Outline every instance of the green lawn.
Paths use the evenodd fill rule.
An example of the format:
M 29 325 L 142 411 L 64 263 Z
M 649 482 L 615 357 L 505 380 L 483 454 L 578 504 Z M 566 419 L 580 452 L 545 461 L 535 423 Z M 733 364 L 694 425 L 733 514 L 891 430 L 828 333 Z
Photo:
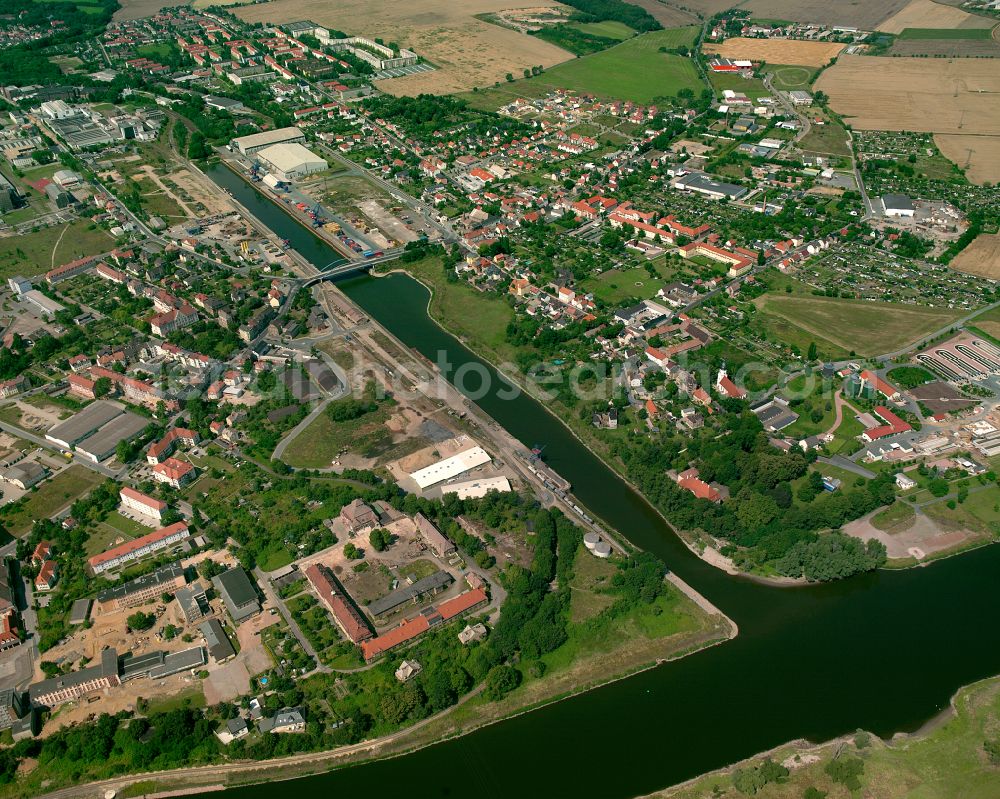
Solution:
M 605 20 L 597 23 L 572 23 L 568 26 L 588 34 L 621 41 L 630 38 L 635 35 L 636 31 L 623 23 L 609 20 Z
M 915 512 L 911 505 L 897 500 L 894 504 L 874 515 L 871 520 L 872 525 L 878 529 L 891 533 L 901 532 L 909 528 L 912 524 L 915 517 Z
M 108 233 L 99 228 L 89 229 L 92 223 L 85 221 L 76 221 L 67 226 L 51 227 L 23 235 L 0 239 L 0 280 L 16 275 L 30 277 L 44 273 L 53 268 L 81 257 L 107 252 L 114 248 L 116 242 Z
M 851 153 L 845 129 L 835 121 L 827 119 L 824 125 L 813 124 L 809 133 L 800 141 L 800 147 L 805 151 L 826 155 L 841 156 L 849 157 Z
M 727 89 L 742 93 L 752 100 L 758 97 L 767 97 L 771 94 L 764 85 L 762 80 L 755 78 L 744 78 L 738 74 L 709 72 L 709 79 L 718 94 Z
M 514 357 L 514 349 L 506 340 L 505 332 L 507 326 L 514 316 L 514 311 L 507 303 L 494 295 L 487 295 L 473 288 L 465 282 L 449 282 L 439 259 L 432 257 L 417 262 L 399 265 L 431 289 L 433 293 L 430 307 L 431 315 L 437 322 L 495 363 L 510 360 Z
M 824 342 L 863 356 L 893 351 L 917 341 L 923 336 L 946 326 L 960 316 L 962 312 L 945 309 L 886 303 L 855 301 L 824 297 L 787 294 L 767 294 L 755 301 L 758 307 L 773 316 L 777 316 L 806 333 L 820 345 Z
M 649 299 L 654 297 L 659 290 L 671 280 L 672 276 L 664 277 L 662 267 L 657 269 L 658 277 L 652 278 L 644 266 L 625 270 L 609 270 L 581 281 L 580 286 L 584 292 L 593 293 L 596 298 L 612 305 L 616 305 L 630 298 Z
M 631 38 L 618 45 L 601 52 L 568 61 L 548 69 L 539 76 L 516 81 L 503 87 L 494 94 L 481 93 L 465 96 L 479 107 L 495 107 L 509 102 L 517 96 L 538 97 L 560 88 L 615 99 L 629 100 L 646 105 L 658 99 L 676 96 L 681 89 L 688 88 L 697 93 L 703 86 L 692 60 L 681 56 L 658 52 L 661 47 L 670 48 L 693 44 L 697 29 L 692 27 L 655 31 Z
M 991 38 L 992 32 L 990 28 L 947 29 L 943 28 L 904 28 L 897 38 L 904 40 L 931 40 L 954 39 L 987 40 Z
M 98 474 L 80 465 L 74 465 L 44 483 L 37 489 L 26 495 L 26 500 L 15 506 L 7 506 L 0 515 L 3 524 L 12 535 L 20 536 L 29 531 L 35 519 L 49 518 L 55 513 L 101 483 L 104 479 Z

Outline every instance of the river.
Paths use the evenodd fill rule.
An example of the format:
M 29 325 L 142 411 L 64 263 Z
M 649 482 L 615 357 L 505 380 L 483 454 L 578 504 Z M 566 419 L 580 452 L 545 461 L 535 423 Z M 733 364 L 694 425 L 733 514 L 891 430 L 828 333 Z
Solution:
M 945 707 L 957 687 L 1000 672 L 1000 638 L 989 630 L 999 608 L 1000 547 L 988 547 L 920 569 L 879 572 L 829 585 L 780 589 L 727 575 L 692 555 L 651 507 L 535 401 L 525 395 L 502 401 L 492 391 L 477 403 L 528 447 L 544 443 L 546 462 L 572 482 L 574 494 L 592 511 L 639 547 L 656 553 L 679 575 L 735 620 L 741 632 L 735 640 L 576 697 L 409 755 L 299 779 L 286 787 L 310 796 L 328 792 L 407 793 L 421 797 L 478 796 L 627 798 L 672 784 L 799 737 L 820 741 L 863 727 L 883 736 L 914 730 Z M 400 339 L 436 363 L 444 352 L 452 368 L 477 361 L 501 384 L 494 371 L 427 317 L 427 289 L 403 274 L 383 278 L 359 277 L 338 284 L 351 298 Z M 256 205 L 251 187 L 225 185 L 280 236 L 292 240 L 298 223 L 271 204 Z M 245 799 L 271 797 L 276 787 L 263 785 L 229 790 Z

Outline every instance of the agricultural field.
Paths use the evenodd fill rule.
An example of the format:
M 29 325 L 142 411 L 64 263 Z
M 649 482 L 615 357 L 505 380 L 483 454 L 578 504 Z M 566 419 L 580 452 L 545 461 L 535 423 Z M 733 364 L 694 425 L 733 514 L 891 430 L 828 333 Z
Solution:
M 1000 280 L 1000 233 L 993 234 L 981 234 L 967 247 L 948 264 L 954 269 L 958 271 L 994 280 Z
M 936 134 L 933 139 L 943 155 L 965 170 L 966 177 L 970 182 L 978 185 L 1000 182 L 1000 136 L 971 136 L 951 134 Z
M 997 30 L 988 28 L 966 28 L 946 29 L 924 28 L 908 28 L 903 30 L 888 52 L 889 56 L 902 56 L 963 57 L 967 58 L 986 57 L 1000 57 L 1000 42 L 997 38 Z
M 822 297 L 769 294 L 757 299 L 755 303 L 767 313 L 778 316 L 814 337 L 819 345 L 821 340 L 863 356 L 893 351 L 947 325 L 959 316 L 960 312 L 942 309 L 869 302 L 860 302 Z
M 773 19 L 824 25 L 848 25 L 857 27 L 863 30 L 872 30 L 907 5 L 907 0 L 878 0 L 878 2 L 847 2 L 843 0 L 832 2 L 828 0 L 751 0 L 740 7 L 750 11 L 754 19 Z M 730 2 L 721 4 L 721 10 L 730 7 L 734 4 Z M 686 0 L 686 4 L 691 5 L 691 0 Z
M 814 86 L 829 95 L 831 107 L 856 129 L 900 130 L 987 135 L 1000 135 L 1000 104 L 983 102 L 983 95 L 994 95 L 1000 92 L 1000 70 L 991 59 L 959 59 L 881 58 L 865 56 L 842 56 L 832 68 L 825 70 Z M 878 75 L 878 81 L 870 79 L 874 73 Z
M 249 22 L 285 22 L 298 19 L 309 19 L 353 34 L 384 38 L 412 49 L 438 68 L 433 71 L 380 82 L 378 87 L 390 93 L 404 95 L 458 92 L 503 81 L 507 73 L 521 75 L 524 69 L 537 65 L 550 67 L 571 57 L 566 51 L 537 37 L 530 36 L 477 19 L 476 15 L 492 13 L 511 7 L 505 0 L 469 0 L 460 4 L 443 0 L 416 0 L 406 3 L 371 3 L 366 0 L 275 0 L 268 3 L 243 6 L 235 12 Z M 536 6 L 556 5 L 550 0 L 532 3 Z
M 622 41 L 635 35 L 636 31 L 621 22 L 606 20 L 601 22 L 591 23 L 572 23 L 568 26 L 587 34 Z
M 912 0 L 909 4 L 878 26 L 877 30 L 888 33 L 901 34 L 907 29 L 932 28 L 946 29 L 963 28 L 991 28 L 996 23 L 986 18 L 972 15 L 960 9 L 937 3 L 930 0 Z
M 683 10 L 679 6 L 668 5 L 660 0 L 629 0 L 630 4 L 637 6 L 645 10 L 665 28 L 678 27 L 697 23 L 700 19 L 693 11 Z M 725 9 L 729 5 L 723 2 L 720 8 Z M 689 4 L 692 9 L 697 4 Z
M 733 37 L 720 44 L 705 43 L 703 47 L 704 51 L 733 59 L 745 59 L 783 64 L 794 64 L 815 67 L 824 66 L 841 52 L 845 45 L 834 42 L 804 41 L 785 39 L 765 39 Z
M 170 0 L 119 0 L 119 8 L 112 17 L 115 22 L 139 19 L 153 15 L 163 8 L 175 6 L 177 2 L 170 2 Z M 225 0 L 213 0 L 212 5 L 226 5 Z

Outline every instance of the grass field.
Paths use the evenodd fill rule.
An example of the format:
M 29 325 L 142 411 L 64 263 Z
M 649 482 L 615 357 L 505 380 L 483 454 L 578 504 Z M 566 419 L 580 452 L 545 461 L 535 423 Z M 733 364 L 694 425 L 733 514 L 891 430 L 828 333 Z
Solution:
M 824 341 L 862 356 L 897 350 L 929 333 L 946 326 L 961 314 L 956 311 L 883 303 L 861 302 L 814 296 L 766 295 L 755 301 L 766 313 L 780 317 L 814 337 L 818 346 Z
M 48 518 L 102 482 L 104 478 L 83 466 L 73 465 L 43 484 L 36 490 L 28 494 L 25 502 L 13 508 L 8 506 L 0 517 L 4 525 L 12 535 L 20 536 L 29 531 L 35 520 Z
M 875 514 L 871 520 L 872 525 L 878 529 L 891 533 L 900 532 L 909 528 L 912 524 L 915 517 L 915 512 L 912 506 L 904 502 L 896 501 L 893 505 Z
M 875 736 L 848 737 L 846 743 L 836 742 L 816 747 L 781 746 L 771 757 L 776 763 L 790 759 L 796 766 L 786 780 L 770 783 L 754 794 L 757 799 L 800 799 L 805 795 L 842 799 L 850 797 L 875 797 L 882 799 L 996 799 L 998 779 L 996 766 L 991 765 L 983 746 L 985 741 L 996 741 L 1000 720 L 1000 678 L 991 678 L 960 690 L 954 702 L 955 714 L 943 724 L 936 726 L 924 736 L 905 736 L 888 744 Z M 677 788 L 655 793 L 657 799 L 702 799 L 706 797 L 726 797 L 732 799 L 745 795 L 734 789 L 731 768 L 701 778 Z M 851 792 L 843 784 L 835 783 L 824 769 L 836 755 L 862 760 L 863 766 L 859 790 Z M 754 757 L 747 764 L 757 765 L 762 757 Z M 816 793 L 806 794 L 808 788 L 814 788 Z
M 45 228 L 32 233 L 6 238 L 0 238 L 0 280 L 18 274 L 29 277 L 47 272 L 52 268 L 84 256 L 98 254 L 113 249 L 115 241 L 108 233 L 99 228 L 90 229 L 91 222 L 77 221 L 68 225 Z
M 505 330 L 514 315 L 513 309 L 502 300 L 494 296 L 485 295 L 463 282 L 449 283 L 438 258 L 430 258 L 404 265 L 405 270 L 429 287 L 434 292 L 430 305 L 431 316 L 451 332 L 495 363 L 513 360 L 515 349 L 506 341 Z
M 588 34 L 622 41 L 635 35 L 636 31 L 623 23 L 609 20 L 593 23 L 573 23 L 568 26 Z
M 899 34 L 899 38 L 904 40 L 913 39 L 921 40 L 928 39 L 954 39 L 987 40 L 991 38 L 991 30 L 987 28 L 948 29 L 930 28 L 906 28 Z
M 805 151 L 834 156 L 850 156 L 851 152 L 845 129 L 837 122 L 827 117 L 827 121 L 822 125 L 813 124 L 809 132 L 800 142 L 801 149 Z
M 602 52 L 572 60 L 548 69 L 538 76 L 504 85 L 496 92 L 487 91 L 465 96 L 477 107 L 495 107 L 508 103 L 516 97 L 538 97 L 560 88 L 615 99 L 629 100 L 647 105 L 657 99 L 675 96 L 684 87 L 697 92 L 703 87 L 692 59 L 659 52 L 660 47 L 671 48 L 694 43 L 697 28 L 687 27 L 652 32 L 634 37 Z
M 664 279 L 662 267 L 656 271 L 661 276 L 653 279 L 644 267 L 637 267 L 627 270 L 609 270 L 582 281 L 580 285 L 584 292 L 591 292 L 599 299 L 611 304 L 617 304 L 628 298 L 651 299 L 671 278 Z

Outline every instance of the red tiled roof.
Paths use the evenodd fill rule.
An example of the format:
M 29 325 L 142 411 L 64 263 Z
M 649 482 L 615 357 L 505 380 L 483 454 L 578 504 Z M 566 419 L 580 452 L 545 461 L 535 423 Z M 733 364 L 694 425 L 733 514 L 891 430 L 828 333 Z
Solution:
M 187 530 L 187 524 L 183 522 L 178 522 L 137 538 L 92 557 L 88 561 L 91 568 L 127 555 L 149 545 L 168 538 L 179 533 L 183 530 Z
M 149 507 L 162 512 L 168 508 L 168 503 L 149 496 L 128 486 L 123 486 L 120 491 L 121 497 L 128 497 Z
M 155 465 L 152 470 L 155 474 L 160 474 L 171 480 L 178 480 L 193 471 L 194 467 L 189 463 L 171 457 L 161 463 Z
M 324 603 L 328 606 L 338 622 L 355 645 L 372 638 L 372 634 L 364 618 L 351 602 L 347 600 L 329 569 L 321 564 L 314 564 L 305 569 L 305 574 Z
M 452 599 L 444 601 L 437 607 L 437 611 L 445 622 L 469 610 L 487 600 L 488 596 L 483 588 L 478 588 L 466 592 Z

